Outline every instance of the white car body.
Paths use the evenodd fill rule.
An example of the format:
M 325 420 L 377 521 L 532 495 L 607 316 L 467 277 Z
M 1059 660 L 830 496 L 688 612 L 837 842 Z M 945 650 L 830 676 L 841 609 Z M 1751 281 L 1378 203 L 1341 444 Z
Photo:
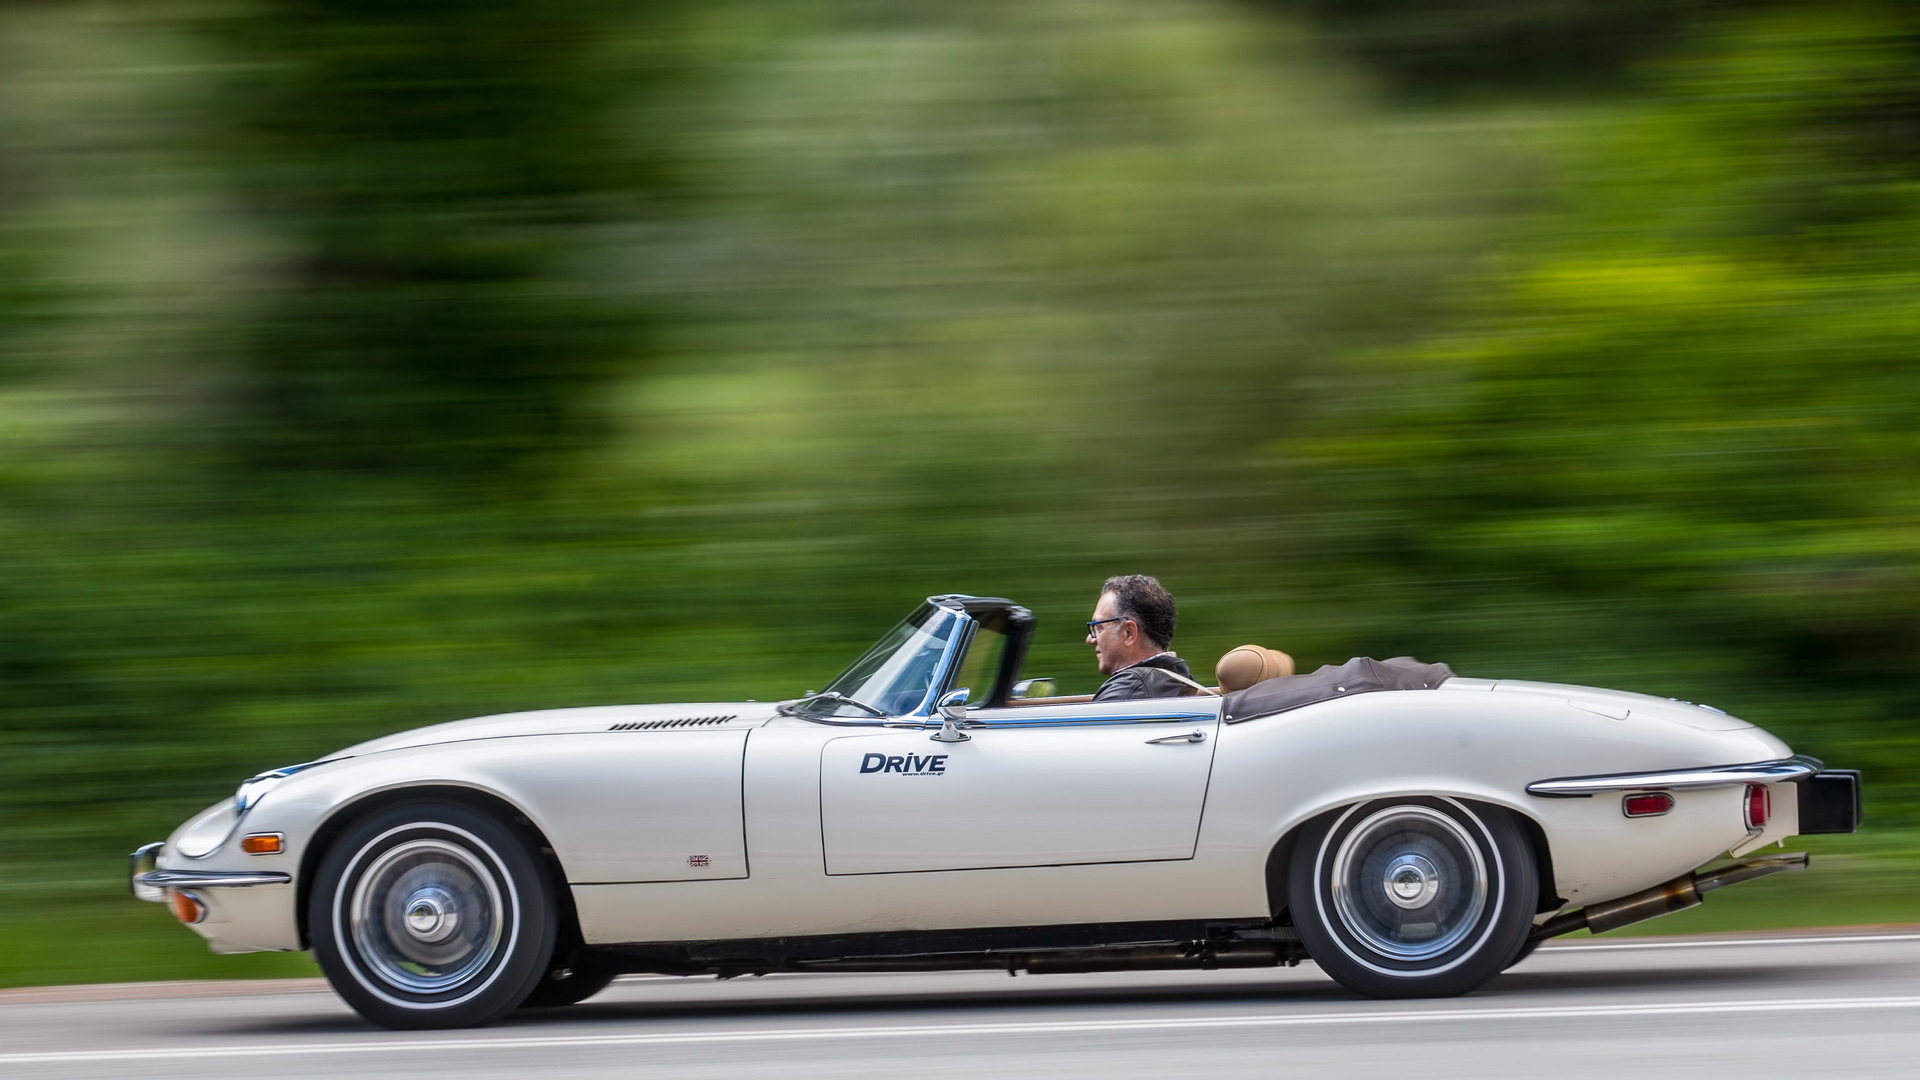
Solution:
M 949 690 L 981 613 L 1028 633 L 1032 619 L 1006 602 L 961 597 L 930 600 L 935 619 L 953 619 L 951 650 L 913 709 L 882 719 L 840 705 L 822 716 L 759 702 L 601 707 L 520 713 L 442 724 L 365 743 L 253 788 L 244 814 L 229 799 L 196 816 L 146 857 L 135 885 L 151 899 L 187 889 L 201 906 L 191 927 L 218 952 L 308 949 L 303 904 L 322 849 L 366 808 L 438 793 L 525 819 L 550 854 L 587 948 L 687 946 L 856 935 L 912 934 L 1179 922 L 1272 926 L 1281 907 L 1268 861 L 1306 824 L 1349 808 L 1405 796 L 1503 808 L 1532 835 L 1543 871 L 1533 924 L 1670 883 L 1720 855 L 1744 856 L 1800 832 L 1797 789 L 1819 766 L 1798 762 L 1781 740 L 1745 721 L 1687 702 L 1575 686 L 1453 677 L 1428 690 L 1358 693 L 1243 722 L 1223 723 L 1221 696 L 1122 702 L 982 700 L 964 712 L 963 741 L 942 741 L 938 698 Z M 1619 791 L 1668 792 L 1672 809 L 1643 819 L 1624 817 Z M 1597 795 L 1544 798 L 1528 786 L 1563 777 L 1602 778 Z M 1768 788 L 1772 812 L 1759 827 L 1748 820 L 1751 785 Z M 1003 649 L 998 686 L 1011 687 L 1025 642 Z M 279 853 L 242 854 L 243 836 L 280 835 Z M 1679 782 L 1608 783 L 1615 774 L 1673 774 Z

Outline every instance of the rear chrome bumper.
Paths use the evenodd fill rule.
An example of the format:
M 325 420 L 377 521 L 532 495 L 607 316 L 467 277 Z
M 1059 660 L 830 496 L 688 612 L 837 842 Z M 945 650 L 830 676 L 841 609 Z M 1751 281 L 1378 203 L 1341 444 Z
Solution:
M 1527 785 L 1526 792 L 1541 798 L 1580 798 L 1603 794 L 1643 791 L 1716 788 L 1750 784 L 1794 783 L 1797 790 L 1798 828 L 1795 835 L 1850 833 L 1858 830 L 1863 818 L 1861 777 L 1858 770 L 1825 769 L 1822 761 L 1804 755 L 1782 760 L 1735 765 L 1651 772 L 1570 777 L 1542 780 Z
M 1538 781 L 1527 785 L 1526 790 L 1530 795 L 1547 798 L 1578 798 L 1602 794 L 1640 790 L 1669 790 L 1725 787 L 1753 783 L 1799 782 L 1815 776 L 1823 766 L 1819 760 L 1802 756 L 1783 760 L 1714 767 L 1559 778 Z
M 238 888 L 289 883 L 292 875 L 284 872 L 240 872 L 173 870 L 157 869 L 157 860 L 164 843 L 152 843 L 137 849 L 130 855 L 129 886 L 133 895 L 140 900 L 159 903 L 166 901 L 165 888 Z

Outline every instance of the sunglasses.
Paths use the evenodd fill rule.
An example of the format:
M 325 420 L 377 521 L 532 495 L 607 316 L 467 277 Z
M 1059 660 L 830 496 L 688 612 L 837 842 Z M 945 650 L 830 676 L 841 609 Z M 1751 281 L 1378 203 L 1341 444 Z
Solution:
M 1095 634 L 1100 626 L 1110 623 L 1127 621 L 1127 617 L 1115 617 L 1110 619 L 1088 621 L 1086 624 L 1089 635 Z

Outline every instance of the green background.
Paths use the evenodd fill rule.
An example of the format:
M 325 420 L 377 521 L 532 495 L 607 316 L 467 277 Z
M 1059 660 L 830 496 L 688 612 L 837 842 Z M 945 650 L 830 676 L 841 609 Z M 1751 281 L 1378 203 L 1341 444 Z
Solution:
M 1920 15 L 1894 2 L 1526 4 L 1504 0 L 1035 0 L 957 5 L 779 0 L 647 5 L 290 0 L 0 1 L 0 932 L 0 985 L 312 971 L 302 956 L 211 957 L 161 909 L 125 897 L 123 857 L 256 772 L 404 727 L 497 711 L 600 703 L 788 697 L 819 686 L 923 595 L 951 590 L 1016 597 L 1041 617 L 1030 669 L 1084 692 L 1096 679 L 1079 627 L 1106 575 L 1152 572 L 1180 598 L 1178 648 L 1204 677 L 1226 648 L 1255 640 L 1316 664 L 1411 653 L 1470 674 L 1593 684 L 1714 703 L 1867 778 L 1867 830 L 1812 842 L 1816 870 L 1734 890 L 1635 932 L 1920 921 L 1920 693 L 1911 677 L 1920 639 Z

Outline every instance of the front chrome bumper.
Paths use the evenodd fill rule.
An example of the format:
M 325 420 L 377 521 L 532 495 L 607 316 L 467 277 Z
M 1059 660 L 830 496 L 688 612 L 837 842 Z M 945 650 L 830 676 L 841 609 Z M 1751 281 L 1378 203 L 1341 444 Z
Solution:
M 274 871 L 250 872 L 195 871 L 191 870 L 163 870 L 157 868 L 157 860 L 164 843 L 152 843 L 135 850 L 129 857 L 129 887 L 134 897 L 144 901 L 162 903 L 166 901 L 165 888 L 240 888 L 265 885 L 287 884 L 291 879 L 291 874 Z

